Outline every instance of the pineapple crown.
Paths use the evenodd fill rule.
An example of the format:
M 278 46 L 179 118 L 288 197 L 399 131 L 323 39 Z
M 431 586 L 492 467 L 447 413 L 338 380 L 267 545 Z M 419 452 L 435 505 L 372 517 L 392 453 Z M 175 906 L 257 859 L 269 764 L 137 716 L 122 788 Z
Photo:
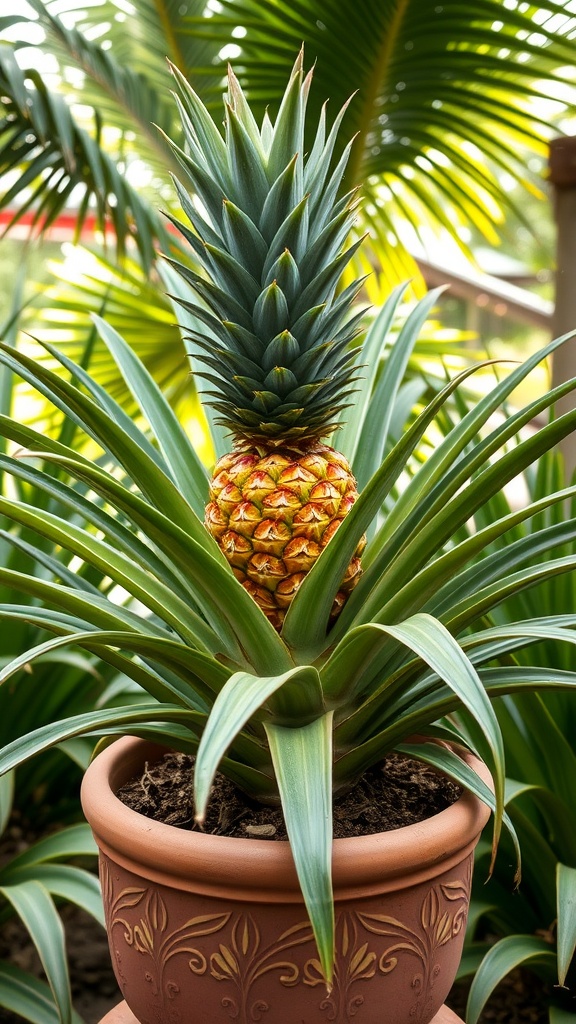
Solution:
M 327 133 L 324 103 L 311 150 L 304 156 L 305 112 L 313 72 L 304 75 L 302 50 L 295 63 L 274 124 L 266 113 L 259 129 L 238 81 L 229 68 L 224 138 L 194 89 L 175 67 L 176 97 L 187 146 L 186 153 L 168 139 L 193 187 L 193 196 L 177 179 L 174 184 L 191 228 L 170 217 L 190 245 L 207 278 L 175 260 L 169 260 L 201 301 L 178 300 L 199 322 L 199 330 L 190 332 L 203 364 L 198 373 L 213 387 L 205 396 L 237 441 L 274 446 L 289 443 L 304 446 L 332 432 L 354 388 L 356 351 L 349 344 L 357 336 L 363 311 L 347 320 L 363 278 L 336 292 L 343 271 L 363 240 L 344 248 L 356 215 L 355 190 L 337 198 L 352 143 L 348 143 L 333 168 L 334 145 L 347 103 Z

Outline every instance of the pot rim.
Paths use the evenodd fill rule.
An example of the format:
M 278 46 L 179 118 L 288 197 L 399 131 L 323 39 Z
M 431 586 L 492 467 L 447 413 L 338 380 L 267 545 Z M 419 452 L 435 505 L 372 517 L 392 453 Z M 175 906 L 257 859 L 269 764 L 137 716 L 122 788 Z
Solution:
M 225 891 L 228 898 L 267 900 L 273 890 L 275 899 L 299 903 L 302 898 L 288 842 L 220 836 L 185 830 L 147 818 L 123 804 L 115 794 L 122 784 L 135 775 L 147 760 L 155 760 L 168 747 L 133 737 L 122 737 L 98 754 L 85 773 L 81 793 L 82 807 L 101 851 L 122 866 L 152 880 L 191 891 L 213 894 Z M 389 831 L 365 836 L 335 839 L 333 843 L 333 878 L 335 899 L 407 887 L 445 871 L 471 853 L 491 812 L 483 802 L 466 790 L 454 804 L 424 821 Z M 469 753 L 461 752 L 465 760 L 490 787 L 492 777 L 484 763 Z

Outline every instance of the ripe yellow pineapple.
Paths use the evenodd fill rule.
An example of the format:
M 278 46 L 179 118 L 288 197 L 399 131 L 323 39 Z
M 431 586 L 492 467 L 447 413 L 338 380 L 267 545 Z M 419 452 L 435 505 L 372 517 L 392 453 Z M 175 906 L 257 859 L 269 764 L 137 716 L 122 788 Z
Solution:
M 281 627 L 284 615 L 299 585 L 357 497 L 355 481 L 345 457 L 326 445 L 316 443 L 306 450 L 281 448 L 270 451 L 264 447 L 229 453 L 218 461 L 210 489 L 212 500 L 206 508 L 206 525 L 219 544 L 238 578 L 277 628 Z M 333 614 L 337 614 L 360 573 L 360 550 L 350 564 L 336 599 Z
M 304 156 L 304 122 L 311 74 L 305 76 L 299 54 L 274 125 L 267 116 L 259 129 L 234 74 L 230 71 L 224 138 L 190 85 L 175 71 L 187 152 L 174 147 L 194 187 L 195 200 L 177 183 L 180 201 L 193 229 L 175 221 L 208 276 L 202 277 L 176 261 L 172 263 L 194 289 L 202 303 L 183 303 L 200 323 L 193 339 L 203 355 L 199 374 L 212 385 L 208 398 L 233 438 L 234 450 L 217 461 L 204 520 L 241 582 L 278 630 L 297 588 L 357 497 L 355 480 L 344 456 L 322 442 L 337 427 L 337 416 L 353 392 L 355 352 L 351 348 L 360 315 L 348 318 L 360 281 L 337 293 L 339 278 L 359 243 L 344 249 L 354 218 L 354 192 L 337 198 L 350 147 L 332 168 L 332 155 L 343 110 L 327 135 L 323 110 L 309 155 Z M 349 566 L 332 610 L 335 616 L 359 577 L 362 542 Z

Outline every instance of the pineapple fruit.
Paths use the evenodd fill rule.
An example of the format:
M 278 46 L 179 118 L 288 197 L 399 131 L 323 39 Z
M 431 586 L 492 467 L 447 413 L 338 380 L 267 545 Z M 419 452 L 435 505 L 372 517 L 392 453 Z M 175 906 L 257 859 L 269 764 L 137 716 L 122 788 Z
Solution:
M 241 582 L 276 628 L 280 630 L 287 608 L 305 576 L 357 498 L 355 479 L 344 456 L 322 441 L 336 429 L 338 415 L 350 400 L 355 379 L 355 352 L 351 347 L 361 315 L 349 316 L 361 280 L 337 293 L 339 277 L 360 243 L 344 248 L 355 213 L 355 190 L 339 199 L 338 192 L 349 155 L 350 143 L 333 166 L 333 151 L 344 108 L 327 134 L 324 107 L 310 152 L 304 154 L 304 124 L 311 74 L 304 75 L 302 52 L 294 67 L 274 125 L 266 114 L 259 129 L 234 73 L 230 69 L 224 139 L 198 96 L 175 68 L 179 107 L 187 145 L 186 153 L 172 144 L 192 186 L 192 195 L 176 180 L 180 201 L 191 227 L 171 218 L 191 246 L 205 277 L 176 261 L 171 261 L 202 302 L 182 302 L 202 326 L 193 336 L 203 364 L 196 372 L 210 383 L 206 397 L 233 438 L 233 450 L 217 461 L 204 521 Z M 332 609 L 336 616 L 359 577 L 362 541 L 351 561 Z

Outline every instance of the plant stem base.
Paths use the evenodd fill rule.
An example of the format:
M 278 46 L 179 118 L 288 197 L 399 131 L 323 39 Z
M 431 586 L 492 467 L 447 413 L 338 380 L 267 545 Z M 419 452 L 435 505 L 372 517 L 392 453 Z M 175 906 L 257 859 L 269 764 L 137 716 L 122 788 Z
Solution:
M 130 1010 L 124 1001 L 104 1016 L 99 1024 L 139 1024 L 138 1020 Z M 444 1005 L 429 1024 L 463 1024 L 462 1020 L 451 1010 Z

